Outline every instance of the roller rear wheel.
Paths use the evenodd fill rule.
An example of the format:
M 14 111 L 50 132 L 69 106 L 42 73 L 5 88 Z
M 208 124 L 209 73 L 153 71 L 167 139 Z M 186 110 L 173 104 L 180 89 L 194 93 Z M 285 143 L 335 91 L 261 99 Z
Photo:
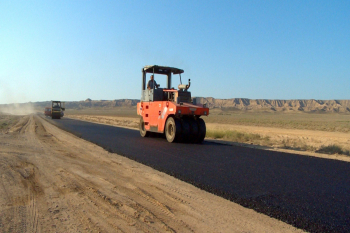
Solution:
M 206 133 L 206 126 L 204 120 L 200 118 L 199 117 L 197 121 L 198 125 L 198 134 L 197 143 L 202 143 L 205 137 Z
M 190 136 L 190 127 L 188 119 L 184 118 L 186 119 L 181 119 L 181 130 L 182 128 L 181 137 L 181 141 L 185 143 L 189 142 Z
M 194 143 L 196 143 L 198 138 L 198 131 L 199 133 L 198 125 L 196 120 L 192 118 L 190 118 L 189 121 L 190 129 L 190 133 L 189 142 Z
M 151 134 L 150 133 L 148 130 L 147 132 L 144 126 L 145 126 L 143 119 L 143 116 L 142 118 L 141 116 L 139 125 L 140 135 L 143 137 L 147 137 Z

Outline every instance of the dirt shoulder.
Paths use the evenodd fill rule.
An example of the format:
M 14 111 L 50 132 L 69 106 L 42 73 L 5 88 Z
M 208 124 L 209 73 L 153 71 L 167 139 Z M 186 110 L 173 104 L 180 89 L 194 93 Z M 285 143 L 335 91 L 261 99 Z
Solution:
M 225 143 L 269 150 L 278 151 L 316 157 L 322 158 L 339 160 L 343 161 L 350 162 L 350 156 L 335 154 L 327 154 L 317 153 L 313 151 L 303 151 L 296 148 L 305 147 L 310 147 L 316 150 L 322 146 L 326 146 L 334 144 L 338 145 L 345 149 L 350 150 L 350 134 L 341 132 L 332 132 L 313 130 L 289 129 L 271 127 L 249 126 L 232 124 L 210 123 L 206 123 L 207 130 L 231 131 L 235 131 L 253 134 L 258 134 L 265 138 L 269 138 L 268 142 L 269 146 L 247 142 L 245 143 L 228 142 L 227 140 L 216 140 Z M 138 118 L 111 116 L 69 115 L 67 117 L 74 119 L 115 126 L 124 127 L 132 129 L 138 129 Z M 212 138 L 207 138 L 207 140 L 215 140 Z M 288 148 L 294 148 L 296 149 L 285 149 Z
M 207 123 L 207 130 L 228 130 L 261 135 L 261 136 L 269 139 L 270 146 L 255 145 L 247 143 L 236 143 L 232 142 L 231 144 L 238 144 L 245 146 L 268 150 L 280 151 L 285 152 L 322 158 L 339 160 L 343 161 L 350 162 L 350 156 L 337 154 L 327 154 L 317 153 L 313 151 L 307 151 L 286 149 L 283 147 L 298 148 L 308 146 L 316 149 L 321 147 L 335 144 L 340 146 L 345 149 L 350 150 L 350 133 L 335 132 L 331 132 L 312 130 L 287 129 L 268 127 L 253 126 L 233 125 L 227 124 Z M 224 143 L 230 143 L 229 141 Z
M 116 154 L 110 153 L 95 145 L 61 130 L 35 115 L 21 117 L 16 124 L 0 135 L 0 232 L 185 232 L 302 232 L 289 225 L 206 192 L 170 176 Z

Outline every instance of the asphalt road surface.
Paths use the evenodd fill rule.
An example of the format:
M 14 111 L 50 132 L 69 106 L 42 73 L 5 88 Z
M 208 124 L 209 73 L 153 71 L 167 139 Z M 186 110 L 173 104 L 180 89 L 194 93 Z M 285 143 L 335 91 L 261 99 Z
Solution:
M 350 232 L 350 163 L 341 161 L 311 157 L 286 153 L 261 150 L 251 148 L 214 143 L 205 141 L 202 145 L 192 144 L 168 143 L 165 138 L 142 138 L 138 131 L 117 127 L 91 123 L 65 118 L 58 120 L 44 119 L 84 139 L 92 142 L 110 151 L 137 161 L 190 183 L 200 188 L 270 216 L 311 232 Z

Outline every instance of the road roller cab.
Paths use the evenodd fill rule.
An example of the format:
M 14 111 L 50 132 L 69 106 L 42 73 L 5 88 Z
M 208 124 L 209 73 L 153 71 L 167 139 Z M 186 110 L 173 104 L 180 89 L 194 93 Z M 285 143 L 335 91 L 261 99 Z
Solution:
M 141 100 L 137 105 L 137 114 L 141 116 L 139 126 L 141 136 L 145 137 L 149 136 L 151 132 L 164 134 L 169 142 L 183 142 L 200 143 L 204 140 L 206 132 L 205 122 L 199 117 L 206 116 L 209 114 L 209 109 L 204 105 L 196 103 L 195 98 L 192 102 L 191 94 L 188 90 L 190 87 L 190 79 L 188 80 L 188 84 L 182 84 L 181 75 L 184 71 L 181 69 L 163 66 L 154 65 L 152 66 L 145 66 L 142 70 Z M 179 84 L 177 90 L 171 86 L 172 75 L 179 75 Z M 160 87 L 156 85 L 156 81 L 166 78 L 166 83 L 164 87 Z M 153 80 L 148 81 L 151 75 L 155 76 Z

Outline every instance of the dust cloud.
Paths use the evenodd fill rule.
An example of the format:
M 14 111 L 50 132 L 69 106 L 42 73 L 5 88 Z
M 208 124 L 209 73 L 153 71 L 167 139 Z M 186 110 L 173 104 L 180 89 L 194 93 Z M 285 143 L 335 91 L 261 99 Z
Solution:
M 25 93 L 17 92 L 13 91 L 19 89 L 14 87 L 10 87 L 6 82 L 6 80 L 3 81 L 5 82 L 0 82 L 1 83 L 0 90 L 0 113 L 4 114 L 19 115 L 28 115 L 36 112 L 32 103 L 31 102 L 27 103 L 19 103 L 17 102 L 25 101 L 28 99 Z M 12 103 L 10 104 L 5 104 L 7 103 Z
M 0 106 L 0 112 L 5 114 L 18 115 L 27 115 L 32 114 L 36 112 L 32 104 L 28 103 L 24 104 L 12 104 L 4 105 Z

